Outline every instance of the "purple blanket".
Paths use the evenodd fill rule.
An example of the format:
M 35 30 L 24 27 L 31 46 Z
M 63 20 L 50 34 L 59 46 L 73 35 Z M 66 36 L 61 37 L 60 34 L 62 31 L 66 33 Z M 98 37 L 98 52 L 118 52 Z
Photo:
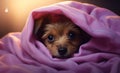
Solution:
M 25 26 L 22 32 L 10 33 L 2 38 L 0 40 L 0 73 L 120 73 L 120 16 L 116 15 L 116 14 L 109 10 L 92 5 L 78 2 L 70 1 L 66 1 L 68 2 L 63 2 L 48 6 L 36 9 L 31 12 L 29 16 Z M 33 33 L 34 24 L 34 20 L 41 17 L 47 13 L 51 13 L 62 14 L 69 18 L 77 25 L 86 32 L 90 35 L 92 36 L 91 40 L 88 42 L 80 46 L 79 51 L 79 53 L 74 54 L 74 56 L 70 58 L 66 59 L 64 59 L 52 58 L 52 57 L 48 50 L 44 45 L 44 44 L 34 38 Z M 54 20 L 54 15 L 53 18 Z

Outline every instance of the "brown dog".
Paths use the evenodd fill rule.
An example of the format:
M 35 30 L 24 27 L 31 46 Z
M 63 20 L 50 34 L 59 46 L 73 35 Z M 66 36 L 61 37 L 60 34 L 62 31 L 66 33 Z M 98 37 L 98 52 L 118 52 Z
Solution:
M 55 18 L 58 20 L 53 21 L 50 15 L 49 15 L 45 17 L 42 18 L 44 19 L 39 19 L 35 21 L 35 34 L 38 40 L 39 40 L 45 44 L 45 45 L 48 49 L 53 57 L 63 58 L 67 58 L 72 56 L 74 53 L 78 52 L 80 45 L 88 41 L 89 41 L 90 37 L 89 35 L 82 30 L 71 21 L 69 19 L 62 15 L 61 16 L 59 15 L 60 18 L 58 19 L 59 18 Z

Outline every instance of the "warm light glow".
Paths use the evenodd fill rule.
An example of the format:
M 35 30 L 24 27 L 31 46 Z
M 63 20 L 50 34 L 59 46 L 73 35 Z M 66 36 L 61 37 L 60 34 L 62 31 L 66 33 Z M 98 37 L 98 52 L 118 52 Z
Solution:
M 7 0 L 8 2 L 7 1 L 7 6 L 8 6 L 10 11 L 9 12 L 12 16 L 13 21 L 14 19 L 14 23 L 19 23 L 15 25 L 14 24 L 13 30 L 15 28 L 16 30 L 16 27 L 23 27 L 23 24 L 25 24 L 27 18 L 30 12 L 34 9 L 39 7 L 48 5 L 62 1 L 65 1 L 63 0 Z M 7 8 L 5 12 L 8 12 L 8 10 Z M 25 22 L 23 23 L 22 23 L 21 22 Z M 20 23 L 22 24 L 20 25 Z
M 11 6 L 12 12 L 15 17 L 25 17 L 20 15 L 24 15 L 25 13 L 25 15 L 29 13 L 32 9 L 36 8 L 47 5 L 58 2 L 62 1 L 60 0 L 11 0 L 7 3 L 9 3 L 9 6 Z
M 48 5 L 59 2 L 63 1 L 67 1 L 65 0 L 0 0 L 0 37 L 4 35 L 9 32 L 13 32 L 16 31 L 14 32 L 18 31 L 22 31 L 27 19 L 29 14 L 33 9 Z
M 8 8 L 5 8 L 5 13 L 8 13 Z

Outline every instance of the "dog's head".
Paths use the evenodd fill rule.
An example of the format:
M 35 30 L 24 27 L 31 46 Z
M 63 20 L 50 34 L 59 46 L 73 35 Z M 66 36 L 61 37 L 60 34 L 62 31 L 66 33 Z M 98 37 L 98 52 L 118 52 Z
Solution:
M 71 21 L 70 20 L 60 21 L 62 20 L 51 23 L 45 23 L 48 22 L 48 18 L 47 21 L 44 21 L 42 20 L 43 23 L 41 23 L 41 20 L 38 20 L 35 25 L 37 25 L 37 26 L 41 24 L 42 24 L 38 29 L 38 27 L 36 28 L 35 26 L 35 30 L 37 29 L 36 33 L 37 39 L 43 42 L 48 49 L 54 58 L 55 57 L 62 58 L 66 58 L 70 57 L 76 52 L 78 52 L 80 45 L 88 41 L 89 40 L 89 36 Z

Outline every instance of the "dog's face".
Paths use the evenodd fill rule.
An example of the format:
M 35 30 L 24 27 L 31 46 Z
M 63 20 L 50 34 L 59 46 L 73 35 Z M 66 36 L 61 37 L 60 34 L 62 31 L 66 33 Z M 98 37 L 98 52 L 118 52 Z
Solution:
M 42 40 L 49 50 L 53 57 L 57 57 L 64 58 L 72 56 L 73 54 L 74 53 L 78 50 L 80 45 L 82 42 L 81 35 L 80 35 L 81 33 L 78 27 L 73 24 L 69 23 L 65 22 L 67 23 L 61 23 L 47 24 L 44 29 L 45 32 L 44 33 L 42 37 L 41 38 Z
M 71 22 L 57 22 L 55 23 L 45 24 L 42 28 L 41 26 L 41 31 L 37 32 L 37 36 L 39 40 L 43 42 L 50 52 L 53 57 L 62 58 L 66 58 L 71 57 L 74 53 L 78 52 L 80 45 L 89 40 L 89 36 L 77 26 Z

